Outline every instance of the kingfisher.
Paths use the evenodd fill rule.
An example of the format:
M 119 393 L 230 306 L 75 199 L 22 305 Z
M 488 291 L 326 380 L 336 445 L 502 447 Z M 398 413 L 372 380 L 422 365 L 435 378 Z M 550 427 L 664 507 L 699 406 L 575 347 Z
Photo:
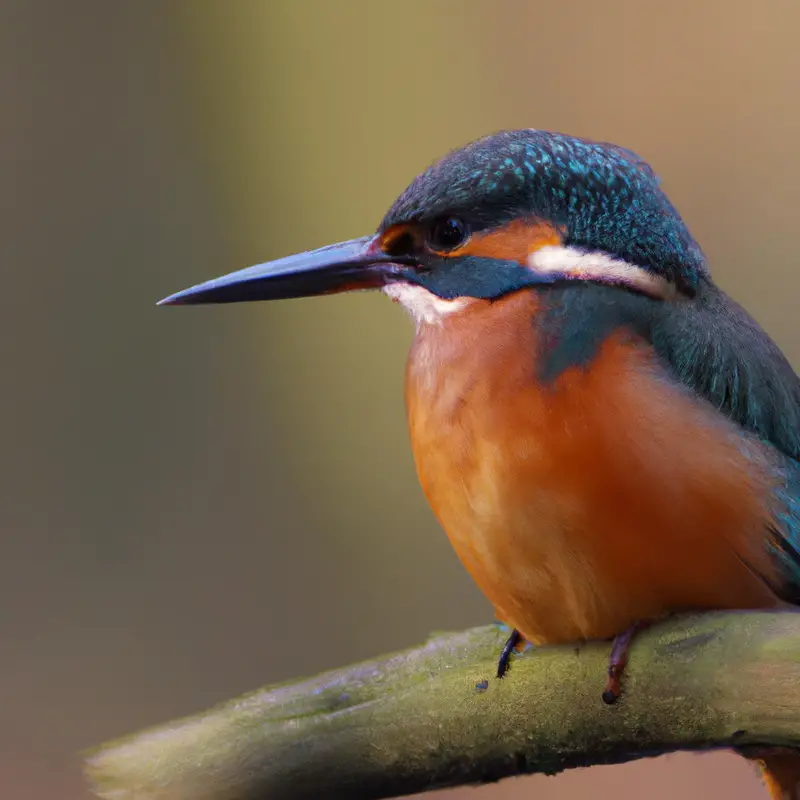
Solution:
M 373 234 L 244 269 L 197 285 L 160 301 L 167 306 L 292 298 L 377 288 L 409 311 L 416 328 L 406 367 L 405 395 L 410 436 L 419 480 L 428 502 L 467 570 L 512 633 L 498 660 L 498 678 L 521 646 L 613 639 L 604 701 L 615 701 L 634 632 L 670 614 L 702 610 L 790 608 L 800 604 L 800 380 L 778 347 L 750 316 L 713 282 L 705 256 L 648 163 L 628 148 L 530 128 L 493 134 L 453 151 L 421 173 L 396 200 Z M 774 798 L 790 798 L 800 785 L 800 757 L 777 752 L 766 758 L 766 781 Z

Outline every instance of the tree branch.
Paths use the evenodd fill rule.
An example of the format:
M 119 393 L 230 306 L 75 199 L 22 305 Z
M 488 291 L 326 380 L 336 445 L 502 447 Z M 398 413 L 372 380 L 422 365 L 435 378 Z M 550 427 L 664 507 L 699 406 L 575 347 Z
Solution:
M 423 647 L 304 680 L 260 690 L 201 714 L 108 744 L 87 756 L 86 771 L 97 795 L 110 800 L 300 800 L 322 797 L 375 800 L 444 787 L 493 781 L 508 776 L 534 772 L 555 773 L 569 767 L 619 762 L 679 750 L 758 745 L 800 746 L 800 615 L 791 612 L 714 614 L 676 619 L 641 634 L 634 643 L 620 702 L 610 707 L 601 703 L 609 644 L 538 649 L 516 658 L 506 679 L 494 680 L 495 663 L 505 636 L 494 626 L 432 637 Z

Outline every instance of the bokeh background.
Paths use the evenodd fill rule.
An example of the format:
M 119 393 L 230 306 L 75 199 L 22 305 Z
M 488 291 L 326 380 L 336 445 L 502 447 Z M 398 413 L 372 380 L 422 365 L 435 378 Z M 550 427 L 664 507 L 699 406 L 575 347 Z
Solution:
M 544 2 L 539 0 L 140 0 L 0 1 L 0 359 L 0 797 L 12 800 L 86 800 L 77 751 L 113 736 L 197 710 L 244 691 L 417 643 L 432 629 L 460 628 L 489 621 L 490 610 L 457 561 L 417 488 L 404 422 L 401 376 L 412 329 L 400 310 L 377 294 L 204 309 L 155 309 L 155 300 L 175 290 L 241 266 L 369 232 L 412 176 L 445 151 L 496 129 L 529 126 L 624 143 L 649 159 L 706 250 L 718 281 L 749 308 L 798 364 L 800 327 L 796 321 L 800 109 L 798 99 L 800 5 L 794 0 Z M 748 766 L 730 755 L 679 756 L 441 794 L 442 798 L 758 798 L 763 792 Z

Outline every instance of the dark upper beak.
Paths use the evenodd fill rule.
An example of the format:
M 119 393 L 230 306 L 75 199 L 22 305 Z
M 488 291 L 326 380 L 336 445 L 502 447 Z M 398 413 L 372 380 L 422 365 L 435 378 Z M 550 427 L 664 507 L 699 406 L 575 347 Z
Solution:
M 200 304 L 225 303 L 296 298 L 357 289 L 378 288 L 393 280 L 400 279 L 407 270 L 408 259 L 391 257 L 382 251 L 377 237 L 369 236 L 340 243 L 243 269 L 189 288 L 161 300 L 158 305 Z

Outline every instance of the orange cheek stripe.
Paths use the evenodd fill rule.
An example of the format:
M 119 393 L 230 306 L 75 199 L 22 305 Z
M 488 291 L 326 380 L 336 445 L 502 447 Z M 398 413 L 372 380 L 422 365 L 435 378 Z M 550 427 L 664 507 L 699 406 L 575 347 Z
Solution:
M 475 233 L 462 247 L 444 252 L 432 250 L 427 251 L 446 258 L 455 258 L 465 256 L 473 256 L 515 261 L 527 267 L 530 254 L 542 247 L 550 245 L 555 246 L 562 244 L 563 231 L 549 223 L 536 219 L 516 219 L 499 228 L 495 228 L 489 231 Z M 399 224 L 384 232 L 380 240 L 380 248 L 387 253 L 404 237 L 409 237 L 415 247 L 422 248 L 423 234 L 419 227 L 413 224 Z
M 526 267 L 531 252 L 548 245 L 556 246 L 562 244 L 562 234 L 553 225 L 539 220 L 513 220 L 501 228 L 482 233 L 475 234 L 463 247 L 442 255 L 457 257 L 469 255 L 515 261 Z

